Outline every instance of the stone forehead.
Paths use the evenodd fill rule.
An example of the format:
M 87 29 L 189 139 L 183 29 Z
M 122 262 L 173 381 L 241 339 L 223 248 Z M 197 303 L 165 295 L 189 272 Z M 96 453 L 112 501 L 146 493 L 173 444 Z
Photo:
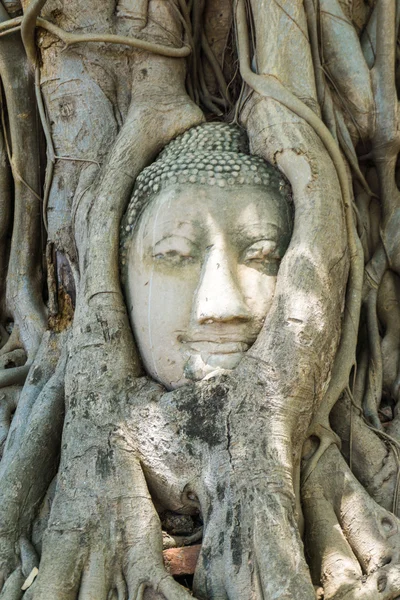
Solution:
M 288 182 L 276 168 L 259 157 L 249 154 L 247 138 L 245 132 L 236 126 L 223 123 L 206 123 L 189 130 L 169 143 L 150 166 L 144 169 L 137 177 L 130 202 L 121 223 L 120 242 L 120 260 L 123 273 L 129 245 L 135 225 L 141 213 L 152 197 L 161 191 L 177 184 L 192 185 L 196 184 L 219 187 L 239 187 L 243 185 L 260 186 L 276 193 L 277 197 L 281 197 L 284 206 L 291 202 L 291 191 Z

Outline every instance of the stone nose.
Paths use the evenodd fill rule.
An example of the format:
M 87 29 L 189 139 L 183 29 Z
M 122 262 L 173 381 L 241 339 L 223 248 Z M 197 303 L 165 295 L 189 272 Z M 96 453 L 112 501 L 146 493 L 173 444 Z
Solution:
M 202 324 L 216 322 L 243 321 L 247 321 L 251 319 L 251 314 L 245 302 L 239 281 L 232 267 L 232 262 L 225 249 L 212 247 L 203 266 L 200 282 L 195 299 L 195 312 L 197 323 Z

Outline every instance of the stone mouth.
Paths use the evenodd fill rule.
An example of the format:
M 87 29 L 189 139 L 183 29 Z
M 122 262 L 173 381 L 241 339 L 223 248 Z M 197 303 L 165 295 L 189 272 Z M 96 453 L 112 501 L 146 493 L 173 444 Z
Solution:
M 185 342 L 187 351 L 193 351 L 202 354 L 211 354 L 216 355 L 244 353 L 248 350 L 251 344 L 249 342 L 237 341 L 232 341 L 202 340 L 188 340 Z

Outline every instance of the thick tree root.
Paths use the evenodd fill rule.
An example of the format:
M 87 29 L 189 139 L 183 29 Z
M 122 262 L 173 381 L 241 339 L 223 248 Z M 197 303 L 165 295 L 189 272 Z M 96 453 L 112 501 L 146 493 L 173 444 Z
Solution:
M 347 462 L 351 464 L 353 473 L 375 501 L 388 510 L 395 512 L 394 502 L 396 493 L 398 474 L 398 463 L 396 445 L 390 442 L 391 430 L 388 428 L 378 436 L 364 418 L 360 407 L 353 404 L 352 398 L 346 394 L 335 406 L 331 414 L 332 427 L 342 441 L 342 450 Z
M 56 467 L 63 421 L 64 397 L 64 375 L 66 359 L 66 352 L 64 352 L 56 371 L 44 387 L 35 402 L 35 410 L 30 414 L 19 443 L 16 447 L 10 442 L 9 449 L 5 451 L 0 469 L 0 578 L 4 582 L 22 560 L 22 569 L 25 575 L 35 564 L 36 558 L 30 543 L 25 539 L 29 532 L 34 515 L 54 475 Z
M 65 481 L 59 482 L 58 491 L 51 513 L 49 526 L 44 539 L 44 550 L 34 594 L 34 600 L 75 600 L 78 595 L 80 600 L 106 600 L 110 597 L 137 600 L 141 600 L 147 587 L 159 593 L 167 600 L 188 600 L 192 596 L 168 575 L 162 562 L 162 540 L 160 523 L 151 500 L 139 461 L 135 458 L 133 448 L 122 439 L 114 440 L 114 467 L 107 477 L 107 484 L 113 483 L 111 487 L 105 486 L 104 476 L 98 475 L 97 490 L 87 490 L 87 497 L 77 504 L 72 493 L 67 503 L 65 496 Z M 90 473 L 96 453 L 87 452 L 87 465 Z M 73 477 L 73 467 L 70 472 Z M 141 535 L 146 530 L 146 536 Z
M 25 364 L 25 365 L 18 367 L 11 368 L 0 371 L 0 389 L 10 386 L 17 385 L 24 385 L 30 369 L 31 364 Z
M 23 596 L 23 592 L 21 588 L 25 580 L 25 576 L 24 576 L 20 567 L 17 567 L 7 580 L 0 594 L 0 600 L 20 600 Z M 0 585 L 1 587 L 1 580 Z
M 325 600 L 390 600 L 400 595 L 400 521 L 391 513 L 376 504 L 354 477 L 336 447 L 332 446 L 325 453 L 303 487 L 302 496 L 306 527 L 307 550 L 311 558 L 310 564 L 315 584 L 322 582 Z
M 21 391 L 17 409 L 14 415 L 10 428 L 10 434 L 7 440 L 5 451 L 7 455 L 4 460 L 1 468 L 3 468 L 6 460 L 10 460 L 10 457 L 19 447 L 23 438 L 24 432 L 29 423 L 32 409 L 41 392 L 50 379 L 54 374 L 61 352 L 61 337 L 50 332 L 46 332 L 43 337 L 42 343 L 37 353 L 35 361 L 30 369 L 24 386 Z M 8 369 L 3 373 L 7 373 Z

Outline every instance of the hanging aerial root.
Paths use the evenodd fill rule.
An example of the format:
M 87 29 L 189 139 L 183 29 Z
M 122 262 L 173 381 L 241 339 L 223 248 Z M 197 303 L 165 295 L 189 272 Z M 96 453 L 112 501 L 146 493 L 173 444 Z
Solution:
M 371 81 L 371 74 L 364 58 L 359 39 L 351 21 L 347 19 L 338 0 L 320 0 L 320 13 L 321 51 L 324 61 L 323 68 L 327 70 L 344 110 L 359 133 L 361 139 L 368 139 L 373 134 L 375 107 Z
M 314 0 L 304 0 L 304 6 L 307 20 L 310 43 L 310 47 L 314 68 L 314 73 L 318 100 L 325 124 L 326 124 L 335 140 L 337 139 L 336 130 L 336 123 L 331 92 L 325 80 L 322 68 L 319 46 L 317 17 Z
M 365 415 L 376 430 L 381 428 L 378 412 L 383 386 L 383 367 L 381 343 L 376 306 L 378 293 L 385 272 L 389 267 L 399 275 L 400 269 L 398 235 L 400 219 L 400 194 L 396 181 L 396 170 L 397 156 L 400 149 L 400 142 L 397 93 L 394 73 L 396 60 L 395 52 L 399 13 L 396 9 L 396 0 L 383 0 L 377 4 L 376 17 L 378 25 L 376 43 L 376 58 L 373 70 L 373 88 L 376 108 L 374 116 L 376 122 L 374 134 L 371 138 L 372 148 L 370 155 L 374 162 L 379 183 L 382 218 L 380 226 L 380 240 L 365 269 L 363 300 L 366 307 L 368 338 L 370 357 L 366 389 L 363 401 Z
M 0 217 L 0 303 L 4 296 L 6 285 L 6 276 L 9 250 L 8 243 L 8 237 L 12 219 L 12 198 L 11 173 L 7 158 L 6 146 L 4 138 L 4 133 L 0 126 Z M 0 324 L 4 316 L 0 308 Z
M 353 219 L 352 200 L 346 168 L 338 145 L 325 125 L 313 111 L 272 76 L 255 74 L 251 69 L 250 50 L 247 23 L 245 0 L 236 0 L 236 17 L 240 70 L 243 80 L 261 96 L 273 99 L 283 105 L 308 123 L 319 137 L 326 149 L 336 169 L 341 189 L 344 207 L 349 250 L 350 266 L 349 277 L 346 298 L 346 308 L 339 347 L 336 356 L 328 390 L 315 417 L 310 430 L 312 436 L 313 427 L 318 436 L 316 425 L 320 424 L 324 430 L 330 429 L 329 422 L 329 413 L 342 392 L 348 384 L 350 373 L 355 361 L 355 354 L 360 313 L 364 263 L 363 258 L 362 248 L 356 232 Z
M 208 42 L 206 35 L 203 33 L 201 37 L 201 45 L 204 53 L 213 71 L 219 87 L 220 92 L 222 96 L 228 105 L 232 103 L 227 84 L 221 68 L 218 61 L 213 52 Z
M 160 44 L 150 42 L 134 37 L 109 34 L 76 34 L 68 32 L 48 21 L 39 17 L 36 20 L 36 26 L 40 27 L 57 37 L 68 47 L 72 45 L 84 43 L 107 43 L 127 46 L 162 56 L 174 58 L 184 58 L 190 55 L 191 51 L 191 47 L 185 44 L 180 48 L 176 48 Z M 0 26 L 0 35 L 9 33 L 20 30 L 23 19 L 23 17 L 17 17 Z
M 37 63 L 35 66 L 35 92 L 38 110 L 41 123 L 46 142 L 46 150 L 47 160 L 43 195 L 42 212 L 43 222 L 47 233 L 48 230 L 48 222 L 47 213 L 48 205 L 53 178 L 56 158 L 54 145 L 49 122 L 46 113 L 40 85 L 40 68 Z
M 25 10 L 21 25 L 21 36 L 29 62 L 34 67 L 36 66 L 37 58 L 37 51 L 35 41 L 35 36 L 36 20 L 47 1 L 48 0 L 32 0 L 27 6 Z
M 0 48 L 0 74 L 3 85 L 6 107 L 2 106 L 3 131 L 9 131 L 11 140 L 5 139 L 14 181 L 14 220 L 7 276 L 6 295 L 7 309 L 20 329 L 20 335 L 30 360 L 34 357 L 47 324 L 45 309 L 42 294 L 41 257 L 40 177 L 39 162 L 39 131 L 36 116 L 34 88 L 33 79 L 29 71 L 25 52 L 20 37 L 13 35 L 1 41 Z M 0 4 L 0 21 L 7 21 L 9 17 L 7 12 Z M 5 126 L 5 108 L 7 109 L 8 127 Z
M 366 304 L 367 314 L 368 340 L 370 351 L 370 357 L 367 381 L 366 390 L 363 401 L 364 414 L 373 427 L 380 429 L 382 428 L 378 414 L 378 410 L 381 398 L 383 379 L 383 372 L 381 346 L 377 313 L 377 303 L 378 289 L 375 287 L 369 292 Z

